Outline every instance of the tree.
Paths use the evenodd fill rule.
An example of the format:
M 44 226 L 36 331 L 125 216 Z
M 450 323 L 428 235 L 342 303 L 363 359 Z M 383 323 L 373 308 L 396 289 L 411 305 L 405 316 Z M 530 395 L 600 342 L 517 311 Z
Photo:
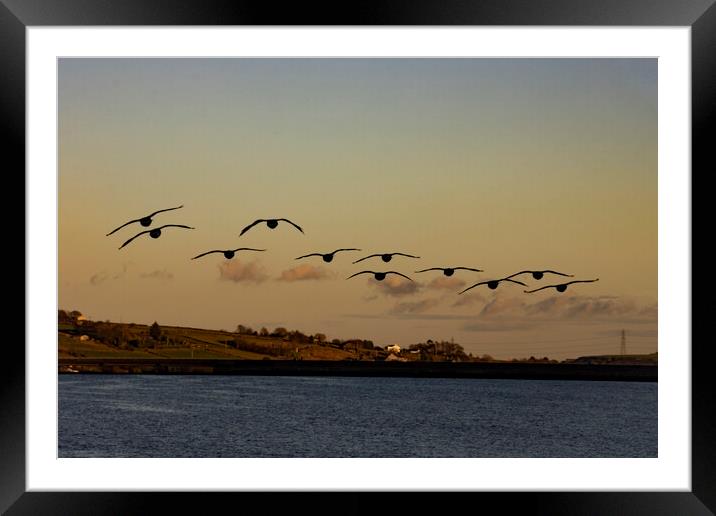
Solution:
M 244 335 L 249 335 L 253 333 L 253 331 L 250 327 L 239 324 L 236 329 L 236 333 Z
M 327 338 L 327 337 L 325 334 L 321 333 L 316 333 L 315 335 L 314 333 L 314 338 L 319 345 L 321 345 L 326 342 Z
M 265 337 L 269 336 L 269 332 L 267 328 L 266 327 L 262 327 L 260 330 L 260 336 Z
M 162 334 L 161 329 L 157 322 L 156 321 L 150 326 L 149 330 L 149 334 L 152 338 L 156 340 L 160 340 Z

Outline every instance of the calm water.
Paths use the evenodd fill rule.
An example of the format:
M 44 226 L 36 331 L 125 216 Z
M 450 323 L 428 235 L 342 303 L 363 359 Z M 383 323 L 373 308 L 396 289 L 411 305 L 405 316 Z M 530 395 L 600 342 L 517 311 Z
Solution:
M 657 383 L 519 380 L 230 376 L 76 375 L 59 375 L 59 457 L 542 457 L 657 457 Z

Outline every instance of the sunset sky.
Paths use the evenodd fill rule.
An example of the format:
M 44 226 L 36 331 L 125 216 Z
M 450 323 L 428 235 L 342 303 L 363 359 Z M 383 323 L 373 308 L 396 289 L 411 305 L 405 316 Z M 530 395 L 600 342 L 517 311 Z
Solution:
M 627 351 L 646 354 L 657 349 L 657 60 L 649 59 L 97 59 L 59 59 L 59 197 L 58 308 L 81 311 L 91 319 L 234 330 L 238 324 L 325 333 L 330 338 L 366 338 L 382 346 L 453 338 L 470 353 L 501 358 L 539 356 L 562 358 L 619 351 L 621 329 L 627 330 Z M 525 269 L 552 269 L 599 281 L 527 294 L 519 284 L 501 284 L 495 291 L 481 285 L 460 296 L 458 292 L 477 282 L 506 276 Z M 414 279 L 377 282 L 366 275 L 344 279 L 360 270 L 396 270 Z M 300 224 L 305 234 L 282 222 L 274 231 L 261 224 L 239 237 L 241 229 L 258 218 L 285 218 Z M 217 254 L 190 260 L 204 251 L 238 247 L 266 248 L 266 253 L 239 253 L 230 261 Z M 144 235 L 120 250 L 119 246 L 137 233 L 166 224 L 186 224 L 196 230 L 169 228 L 156 240 Z M 148 229 L 136 223 L 104 236 L 122 223 L 180 204 L 183 208 L 157 215 Z M 462 265 L 485 270 L 481 273 L 459 271 L 449 279 L 437 271 L 415 274 L 419 269 Z M 317 257 L 294 260 L 310 252 L 327 252 L 353 246 L 363 251 L 339 253 L 330 264 Z M 398 251 L 421 258 L 396 257 L 388 264 L 375 257 L 355 265 L 350 262 L 371 254 Z M 526 274 L 518 278 L 532 289 L 564 281 L 549 274 L 539 281 Z

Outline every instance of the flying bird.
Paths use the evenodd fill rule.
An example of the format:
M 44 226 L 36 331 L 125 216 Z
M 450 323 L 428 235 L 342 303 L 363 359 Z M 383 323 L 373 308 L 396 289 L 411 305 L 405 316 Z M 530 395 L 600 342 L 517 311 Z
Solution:
M 499 283 L 503 281 L 507 281 L 519 284 L 524 286 L 528 286 L 520 281 L 513 280 L 508 278 L 501 278 L 503 279 L 485 281 L 477 283 L 458 293 L 461 294 L 471 289 L 480 285 L 486 284 L 489 288 L 493 290 L 497 288 Z
M 533 278 L 540 281 L 545 273 L 549 273 L 562 276 L 569 277 L 573 277 L 573 275 L 567 274 L 562 273 L 550 270 L 533 271 L 528 270 L 522 271 L 508 276 L 508 279 L 519 275 L 528 273 L 532 274 Z
M 483 270 L 465 267 L 456 267 L 448 268 L 434 267 L 414 272 L 419 273 L 435 270 L 442 270 L 445 276 L 452 276 L 456 270 L 465 270 L 477 272 L 483 272 Z
M 284 221 L 292 225 L 302 233 L 304 233 L 301 227 L 289 220 L 284 218 L 279 219 L 259 219 L 250 224 L 244 228 L 241 232 L 239 236 L 243 235 L 245 233 L 254 226 L 262 222 L 266 222 L 267 226 L 271 229 L 275 229 L 278 225 L 278 221 Z
M 230 250 L 214 250 L 203 253 L 192 258 L 192 260 L 214 253 L 222 253 L 226 259 L 232 259 L 237 251 L 241 251 L 245 250 L 252 251 L 266 251 L 266 249 L 241 248 L 240 248 Z
M 321 256 L 324 262 L 331 262 L 333 259 L 335 254 L 341 251 L 359 251 L 362 249 L 352 248 L 341 248 L 343 249 L 338 249 L 330 253 L 313 253 L 305 255 L 295 258 L 296 260 L 308 257 L 315 256 Z
M 361 271 L 350 276 L 345 279 L 349 279 L 355 276 L 366 273 L 373 274 L 375 279 L 378 281 L 382 281 L 388 274 L 395 274 L 403 277 L 411 281 L 413 281 L 412 279 L 398 272 L 392 271 L 383 272 L 365 271 Z
M 128 240 L 122 244 L 119 248 L 120 249 L 122 248 L 138 237 L 144 234 L 149 233 L 150 236 L 155 239 L 160 237 L 162 229 L 168 227 L 178 227 L 188 229 L 196 229 L 185 225 L 168 224 L 170 225 L 165 225 L 160 227 L 145 231 L 139 233 Z
M 129 221 L 110 232 L 105 236 L 109 236 L 117 231 L 122 228 L 128 225 L 133 223 L 138 222 L 144 227 L 150 226 L 152 222 L 152 218 L 159 213 L 167 211 L 175 210 L 183 207 L 183 205 L 177 207 L 159 210 L 154 212 L 147 216 Z
M 545 286 L 537 289 L 523 292 L 527 293 L 531 293 L 548 288 L 555 288 L 558 292 L 562 292 L 566 291 L 568 285 L 576 283 L 581 283 L 594 282 L 599 280 L 598 277 L 597 279 L 587 280 L 576 280 L 561 284 Z
M 414 258 L 420 258 L 420 257 L 407 254 L 398 252 L 392 253 L 383 253 L 373 254 L 360 259 L 353 262 L 353 264 L 357 263 L 370 258 L 380 256 L 384 262 L 390 262 L 393 256 L 396 255 L 404 256 Z

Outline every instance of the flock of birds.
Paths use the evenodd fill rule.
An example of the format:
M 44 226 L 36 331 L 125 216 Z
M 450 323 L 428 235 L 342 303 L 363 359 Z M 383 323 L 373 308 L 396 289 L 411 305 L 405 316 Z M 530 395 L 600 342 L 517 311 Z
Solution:
M 511 278 L 530 273 L 535 280 L 543 279 L 545 274 L 551 274 L 566 277 L 574 276 L 552 270 L 524 270 L 502 278 L 478 282 L 458 293 L 462 294 L 478 286 L 484 285 L 493 290 L 497 288 L 501 282 L 509 282 L 528 287 L 525 283 Z M 119 248 L 120 250 L 137 238 L 145 234 L 155 239 L 160 237 L 163 229 L 173 227 L 187 229 L 196 229 L 187 225 L 175 224 L 167 224 L 162 226 L 141 232 L 126 240 Z M 260 223 L 266 223 L 268 228 L 275 229 L 280 222 L 286 222 L 304 234 L 303 228 L 286 218 L 276 219 L 258 219 L 243 228 L 239 235 L 241 236 Z M 146 216 L 126 222 L 106 235 L 109 236 L 129 225 L 137 222 L 144 227 L 149 227 L 157 214 L 182 208 L 182 206 L 158 210 Z M 368 255 L 351 263 L 355 264 L 373 258 L 379 257 L 384 262 L 388 264 L 396 255 L 419 260 L 419 256 L 398 252 L 380 253 Z M 190 259 L 197 259 L 215 253 L 222 253 L 226 259 L 232 259 L 238 251 L 252 251 L 261 252 L 267 250 L 244 247 L 226 250 L 209 250 Z M 337 253 L 347 251 L 362 251 L 357 248 L 340 248 L 328 253 L 316 252 L 297 257 L 296 260 L 317 256 L 321 257 L 324 262 L 331 263 Z M 554 288 L 559 292 L 564 292 L 570 284 L 596 282 L 598 279 L 576 280 L 545 286 L 532 290 L 524 290 L 525 293 L 532 293 L 549 288 Z M 348 279 L 364 274 L 372 274 L 377 281 L 383 281 L 390 273 L 412 281 L 410 277 L 396 271 L 380 271 L 364 270 L 351 275 Z M 476 272 L 485 272 L 479 269 L 459 266 L 461 267 L 432 267 L 414 272 L 421 273 L 440 270 L 447 277 L 453 276 L 457 270 L 462 270 Z

